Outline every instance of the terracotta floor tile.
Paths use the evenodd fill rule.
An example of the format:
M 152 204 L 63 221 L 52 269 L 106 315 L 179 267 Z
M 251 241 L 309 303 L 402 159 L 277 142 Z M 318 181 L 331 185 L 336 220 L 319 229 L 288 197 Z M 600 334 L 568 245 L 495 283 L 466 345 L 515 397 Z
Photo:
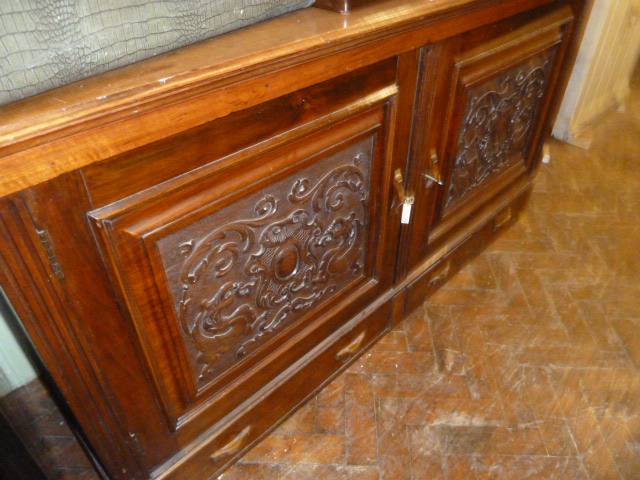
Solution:
M 469 477 L 455 477 L 448 475 L 445 476 L 445 472 L 443 469 L 443 457 L 437 454 L 435 455 L 423 454 L 419 452 L 412 455 L 411 464 L 412 480 L 420 480 L 424 479 L 433 480 L 453 480 L 458 478 L 466 480 Z
M 510 456 L 502 456 L 493 455 L 476 458 L 476 466 L 478 480 L 585 480 L 589 478 L 578 460 L 572 458 L 552 457 Z
M 375 401 L 373 379 L 370 375 L 354 374 L 347 374 L 346 379 L 346 402 L 345 406 L 346 426 L 347 464 L 360 465 L 368 465 L 377 463 L 377 445 L 375 409 Z
M 244 455 L 243 461 L 250 463 L 295 463 L 318 464 L 340 464 L 344 462 L 346 453 L 345 437 L 328 435 L 296 435 L 272 434 Z
M 314 399 L 303 406 L 287 420 L 279 426 L 276 432 L 282 434 L 311 434 L 316 433 L 316 424 L 317 404 L 316 399 Z
M 373 374 L 373 388 L 377 397 L 395 397 L 412 398 L 423 395 L 434 394 L 445 394 L 455 397 L 469 398 L 469 391 L 466 380 L 463 376 L 442 374 L 433 368 L 421 374 Z
M 346 422 L 345 410 L 346 400 L 346 375 L 342 374 L 321 391 L 317 396 L 316 419 L 316 432 L 326 434 L 345 434 Z

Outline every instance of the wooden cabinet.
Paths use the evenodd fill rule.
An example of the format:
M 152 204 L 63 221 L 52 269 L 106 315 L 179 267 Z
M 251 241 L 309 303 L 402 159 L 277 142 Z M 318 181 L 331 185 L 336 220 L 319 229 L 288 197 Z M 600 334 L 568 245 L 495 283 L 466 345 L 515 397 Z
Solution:
M 4 196 L 0 201 L 0 280 L 83 427 L 93 449 L 113 478 L 206 479 L 220 471 L 411 310 L 515 217 L 529 189 L 560 78 L 572 56 L 566 54 L 583 2 L 528 0 L 442 2 L 436 6 L 407 1 L 390 3 L 381 1 L 343 16 L 310 8 L 182 51 L 90 80 L 82 92 L 69 87 L 4 109 L 11 123 L 0 129 L 0 160 L 10 171 L 0 185 Z M 76 102 L 62 112 L 54 102 Z M 413 205 L 401 224 L 403 204 Z M 108 90 L 105 105 L 95 93 Z

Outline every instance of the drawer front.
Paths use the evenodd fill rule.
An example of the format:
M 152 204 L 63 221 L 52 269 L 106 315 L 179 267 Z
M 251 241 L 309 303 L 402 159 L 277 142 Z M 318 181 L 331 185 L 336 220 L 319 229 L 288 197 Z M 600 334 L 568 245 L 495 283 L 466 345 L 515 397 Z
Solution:
M 391 302 L 387 301 L 362 312 L 327 339 L 319 344 L 292 369 L 287 372 L 285 381 L 264 393 L 238 416 L 230 420 L 223 429 L 214 431 L 206 441 L 188 455 L 165 470 L 158 470 L 159 480 L 173 480 L 207 478 L 215 472 L 222 470 L 250 448 L 263 433 L 288 414 L 325 382 L 357 358 L 378 338 L 388 330 L 391 311 Z M 309 385 L 317 386 L 310 390 Z
M 179 445 L 184 446 L 268 384 L 391 286 L 392 273 L 381 268 L 393 262 L 395 253 L 385 238 L 390 190 L 390 157 L 387 153 L 387 137 L 392 119 L 394 90 L 390 88 L 372 104 L 363 103 L 342 120 L 264 152 L 260 147 L 239 152 L 222 167 L 217 163 L 89 213 L 90 217 L 131 319 L 132 333 L 141 348 L 167 424 Z

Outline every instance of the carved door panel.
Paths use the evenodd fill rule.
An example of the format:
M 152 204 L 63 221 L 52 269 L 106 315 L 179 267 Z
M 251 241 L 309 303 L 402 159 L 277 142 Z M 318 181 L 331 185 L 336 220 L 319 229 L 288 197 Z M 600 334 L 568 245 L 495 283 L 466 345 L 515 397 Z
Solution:
M 364 308 L 391 285 L 393 272 L 382 267 L 394 263 L 395 250 L 386 239 L 391 170 L 386 140 L 392 119 L 394 90 L 338 122 L 265 152 L 259 146 L 241 151 L 226 159 L 91 212 L 90 217 L 128 312 L 165 416 L 164 420 L 181 446 L 187 444 L 269 383 Z
M 415 120 L 411 178 L 419 214 L 405 237 L 405 241 L 411 242 L 410 257 L 404 267 L 406 271 L 431 252 L 434 244 L 443 241 L 449 232 L 518 178 L 530 173 L 539 152 L 552 94 L 563 57 L 567 30 L 573 18 L 570 8 L 566 7 L 551 12 L 543 11 L 537 20 L 531 21 L 532 14 L 511 19 L 489 29 L 481 29 L 423 49 L 421 82 Z

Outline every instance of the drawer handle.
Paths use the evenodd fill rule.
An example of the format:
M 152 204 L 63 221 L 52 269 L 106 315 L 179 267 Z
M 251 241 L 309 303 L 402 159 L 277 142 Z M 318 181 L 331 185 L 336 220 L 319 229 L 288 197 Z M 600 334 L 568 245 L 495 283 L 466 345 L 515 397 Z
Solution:
M 427 172 L 423 173 L 423 175 L 427 180 L 427 185 L 428 187 L 431 181 L 443 187 L 444 183 L 440 170 L 440 160 L 436 149 L 432 147 L 430 157 L 430 164 Z
M 211 455 L 210 458 L 214 461 L 216 461 L 222 457 L 236 452 L 241 448 L 244 440 L 250 432 L 251 428 L 250 426 L 247 426 L 232 440 L 224 446 Z
M 404 203 L 404 199 L 408 196 L 404 187 L 404 180 L 401 169 L 397 168 L 394 173 L 394 179 L 393 184 L 395 188 L 400 201 L 400 203 Z
M 357 352 L 361 346 L 365 338 L 366 331 L 364 331 L 350 343 L 341 350 L 336 354 L 336 359 L 340 360 L 346 357 L 348 357 Z
M 451 260 L 447 261 L 444 267 L 436 276 L 431 279 L 430 284 L 432 286 L 443 283 L 446 279 L 450 272 L 451 268 Z

